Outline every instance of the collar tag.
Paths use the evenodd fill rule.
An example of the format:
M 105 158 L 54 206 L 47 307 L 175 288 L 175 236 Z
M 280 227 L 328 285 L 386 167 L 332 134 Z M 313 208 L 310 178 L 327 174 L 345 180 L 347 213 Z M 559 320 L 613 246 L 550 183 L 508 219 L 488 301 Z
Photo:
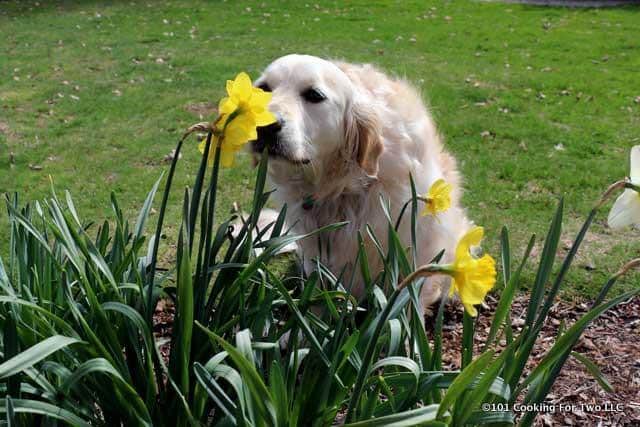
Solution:
M 315 200 L 313 197 L 313 195 L 308 195 L 304 197 L 302 204 L 302 208 L 305 210 L 309 210 L 313 208 L 315 201 Z

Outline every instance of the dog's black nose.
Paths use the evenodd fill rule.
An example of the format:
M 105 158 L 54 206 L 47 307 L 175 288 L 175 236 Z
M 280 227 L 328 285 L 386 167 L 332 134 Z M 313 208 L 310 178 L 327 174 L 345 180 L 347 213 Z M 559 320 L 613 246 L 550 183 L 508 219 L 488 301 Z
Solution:
M 262 152 L 267 147 L 270 153 L 275 153 L 278 151 L 279 139 L 278 135 L 282 128 L 282 120 L 278 120 L 270 125 L 259 127 L 257 129 L 257 140 L 252 143 L 253 152 Z
M 266 126 L 258 127 L 257 130 L 258 135 L 258 139 L 265 137 L 272 137 L 276 135 L 282 128 L 282 124 L 281 120 L 277 120 L 277 121 L 273 123 Z

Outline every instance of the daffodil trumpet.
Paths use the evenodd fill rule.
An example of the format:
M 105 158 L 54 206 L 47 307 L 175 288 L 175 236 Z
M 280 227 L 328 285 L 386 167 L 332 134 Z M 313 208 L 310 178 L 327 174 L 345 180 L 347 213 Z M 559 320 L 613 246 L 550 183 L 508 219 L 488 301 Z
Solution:
M 457 293 L 467 313 L 474 318 L 478 314 L 475 305 L 482 304 L 487 294 L 493 287 L 496 281 L 496 274 L 495 261 L 490 255 L 486 254 L 478 258 L 471 254 L 471 248 L 479 245 L 484 235 L 483 227 L 475 227 L 470 229 L 466 234 L 462 236 L 457 245 L 453 262 L 448 264 L 428 264 L 420 267 L 405 278 L 397 287 L 398 292 L 417 279 L 422 277 L 426 277 L 436 274 L 442 274 L 452 277 L 452 282 L 449 295 Z
M 623 181 L 620 181 L 612 185 L 605 194 L 607 196 L 616 189 L 624 187 L 624 191 L 615 201 L 610 211 L 607 222 L 611 229 L 621 229 L 630 225 L 640 226 L 640 144 L 631 148 L 630 159 L 630 173 L 628 178 Z
M 452 185 L 448 183 L 443 179 L 436 179 L 430 187 L 426 195 L 418 197 L 418 199 L 424 202 L 425 206 L 422 212 L 422 216 L 430 215 L 435 216 L 440 213 L 446 212 L 451 206 L 451 199 Z

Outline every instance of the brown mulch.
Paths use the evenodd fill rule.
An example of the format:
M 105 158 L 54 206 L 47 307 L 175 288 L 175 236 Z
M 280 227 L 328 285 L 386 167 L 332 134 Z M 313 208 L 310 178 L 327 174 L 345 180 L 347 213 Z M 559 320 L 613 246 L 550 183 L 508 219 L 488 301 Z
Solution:
M 545 402 L 549 411 L 539 413 L 534 425 L 539 426 L 573 425 L 580 426 L 640 426 L 640 297 L 636 297 L 606 312 L 592 323 L 585 332 L 574 350 L 586 356 L 596 364 L 612 386 L 614 391 L 610 393 L 603 390 L 583 365 L 572 357 L 568 359 Z M 547 321 L 539 337 L 527 368 L 528 372 L 542 359 L 553 344 L 562 320 L 567 328 L 589 309 L 588 304 L 560 301 L 552 307 Z M 445 369 L 460 369 L 460 345 L 462 337 L 462 308 L 450 307 L 445 314 L 443 337 L 443 361 Z M 497 301 L 489 296 L 487 306 L 479 315 L 476 329 L 475 346 L 478 352 L 487 336 Z M 514 335 L 522 330 L 528 299 L 524 295 L 516 298 L 511 307 Z M 573 411 L 559 409 L 564 408 L 577 408 Z
M 580 426 L 640 426 L 640 296 L 619 305 L 596 319 L 585 332 L 574 350 L 586 356 L 598 366 L 613 388 L 611 393 L 604 391 L 582 364 L 572 357 L 568 360 L 545 402 L 548 405 L 555 405 L 556 412 L 541 412 L 536 419 L 535 426 L 575 425 Z M 553 344 L 562 320 L 567 328 L 578 318 L 588 311 L 589 304 L 560 301 L 552 307 L 546 324 L 539 337 L 527 368 L 528 372 L 540 361 Z M 443 330 L 443 367 L 447 370 L 460 369 L 460 346 L 462 335 L 462 307 L 452 305 L 446 309 Z M 154 318 L 154 334 L 158 340 L 170 338 L 175 306 L 163 299 L 158 305 Z M 477 355 L 486 338 L 497 300 L 489 295 L 485 308 L 481 309 L 476 326 L 475 346 Z M 522 330 L 528 299 L 523 295 L 516 298 L 511 307 L 514 335 Z M 168 342 L 159 347 L 166 362 L 169 357 Z M 560 405 L 564 408 L 574 405 L 575 411 L 559 411 Z
M 157 342 L 160 342 L 159 349 L 165 363 L 169 363 L 170 351 L 170 342 L 173 325 L 173 321 L 175 314 L 175 306 L 169 299 L 161 299 L 158 303 L 153 318 L 154 319 L 153 326 L 154 324 L 153 333 Z

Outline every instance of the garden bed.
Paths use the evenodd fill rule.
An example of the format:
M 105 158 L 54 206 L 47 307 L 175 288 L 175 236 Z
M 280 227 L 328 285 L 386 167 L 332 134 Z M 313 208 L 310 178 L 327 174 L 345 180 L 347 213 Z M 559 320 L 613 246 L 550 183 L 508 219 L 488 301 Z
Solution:
M 604 391 L 583 365 L 573 358 L 568 360 L 545 402 L 551 405 L 574 405 L 583 409 L 573 412 L 544 413 L 538 416 L 535 425 L 542 426 L 568 425 L 587 426 L 640 426 L 640 297 L 636 297 L 606 312 L 587 329 L 574 350 L 586 356 L 596 364 L 614 389 L 611 393 Z M 567 327 L 588 310 L 589 306 L 586 302 L 572 302 L 560 301 L 555 304 L 550 312 L 549 319 L 540 335 L 528 364 L 529 369 L 541 360 L 551 345 L 563 320 Z M 443 361 L 445 370 L 458 369 L 460 364 L 460 345 L 462 334 L 462 309 L 449 308 L 445 313 Z M 487 307 L 479 316 L 476 331 L 476 347 L 479 351 L 487 335 L 497 301 L 488 296 Z M 514 331 L 520 331 L 523 325 L 528 299 L 524 294 L 515 299 L 511 307 Z M 596 405 L 606 405 L 608 409 L 621 405 L 622 411 L 605 412 L 589 409 Z
M 597 364 L 613 388 L 613 392 L 604 391 L 585 367 L 574 358 L 568 360 L 545 403 L 556 407 L 574 405 L 580 409 L 574 412 L 560 411 L 543 413 L 538 416 L 534 425 L 539 426 L 571 425 L 626 426 L 640 426 L 640 297 L 636 297 L 606 312 L 589 327 L 574 350 L 584 355 Z M 528 366 L 529 371 L 547 353 L 563 320 L 569 326 L 578 318 L 588 311 L 589 304 L 582 302 L 570 302 L 560 301 L 551 308 L 549 321 L 541 333 Z M 443 368 L 447 370 L 459 370 L 460 364 L 462 329 L 462 307 L 449 306 L 445 313 L 443 332 Z M 161 302 L 155 314 L 156 339 L 170 338 L 174 308 L 172 304 Z M 480 351 L 488 332 L 497 300 L 490 296 L 478 319 L 476 327 L 476 352 Z M 521 331 L 528 301 L 525 295 L 520 295 L 512 305 L 514 331 Z M 169 358 L 167 346 L 161 346 L 163 357 Z M 427 318 L 427 330 L 432 325 Z M 600 405 L 603 410 L 595 410 L 596 405 Z

